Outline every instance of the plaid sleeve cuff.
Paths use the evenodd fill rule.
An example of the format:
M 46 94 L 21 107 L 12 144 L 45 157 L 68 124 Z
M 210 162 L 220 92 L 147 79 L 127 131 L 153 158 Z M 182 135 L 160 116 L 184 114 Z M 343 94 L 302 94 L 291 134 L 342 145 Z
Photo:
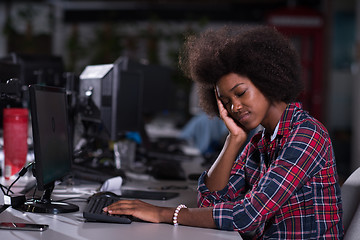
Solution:
M 230 231 L 234 230 L 233 219 L 233 211 L 234 203 L 230 202 L 226 202 L 224 203 L 220 203 L 215 205 L 213 209 L 213 218 L 217 228 L 224 230 L 228 230 Z
M 198 183 L 198 191 L 201 193 L 209 192 L 209 190 L 206 186 L 205 183 L 205 179 L 207 172 L 206 170 L 205 172 L 203 172 L 199 178 Z
M 228 195 L 228 192 L 229 188 L 227 184 L 222 190 L 211 192 L 210 191 L 205 184 L 205 179 L 207 172 L 205 171 L 200 177 L 198 183 L 198 191 L 201 195 L 205 196 L 210 200 L 215 201 L 215 203 L 220 200 L 223 201 L 228 201 L 229 199 L 227 195 Z

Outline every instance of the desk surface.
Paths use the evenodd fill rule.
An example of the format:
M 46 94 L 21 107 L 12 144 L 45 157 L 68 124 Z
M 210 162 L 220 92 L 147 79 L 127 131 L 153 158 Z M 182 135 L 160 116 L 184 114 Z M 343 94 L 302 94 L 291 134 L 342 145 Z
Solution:
M 190 227 L 180 225 L 176 227 L 170 224 L 159 224 L 139 222 L 134 222 L 130 224 L 121 224 L 103 223 L 85 222 L 82 216 L 82 211 L 86 204 L 84 199 L 89 196 L 99 186 L 91 185 L 78 185 L 80 186 L 62 187 L 57 187 L 54 191 L 54 199 L 58 198 L 77 197 L 75 196 L 83 197 L 83 201 L 75 202 L 80 208 L 79 212 L 54 215 L 46 214 L 24 213 L 14 209 L 8 208 L 0 214 L 1 221 L 23 222 L 48 224 L 50 228 L 43 232 L 38 232 L 14 230 L 0 230 L 0 239 L 47 239 L 58 240 L 92 239 L 96 240 L 115 239 L 147 240 L 190 239 L 204 240 L 217 239 L 242 239 L 237 232 Z M 196 207 L 196 182 L 189 182 L 145 180 L 134 181 L 128 181 L 124 188 L 133 189 L 156 189 L 160 187 L 166 187 L 170 186 L 174 188 L 187 186 L 187 189 L 176 190 L 172 189 L 168 191 L 177 191 L 180 193 L 179 197 L 164 201 L 146 200 L 145 201 L 162 206 L 169 206 L 174 207 L 181 203 L 185 204 L 190 207 Z

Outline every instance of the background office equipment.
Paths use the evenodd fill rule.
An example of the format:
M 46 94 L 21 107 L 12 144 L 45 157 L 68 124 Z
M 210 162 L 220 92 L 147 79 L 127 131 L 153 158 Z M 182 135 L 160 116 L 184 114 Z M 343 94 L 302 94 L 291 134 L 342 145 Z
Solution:
M 29 54 L 12 53 L 0 59 L 0 92 L 2 96 L 4 91 L 12 91 L 11 95 L 4 100 L 1 96 L 2 101 L 0 101 L 0 118 L 1 122 L 0 126 L 2 126 L 2 110 L 6 107 L 28 107 L 29 101 L 28 85 L 33 84 L 38 84 L 59 87 L 65 87 L 67 82 L 67 77 L 64 73 L 64 64 L 62 58 L 63 57 L 51 55 Z
M 32 84 L 38 84 L 50 86 L 61 87 L 66 87 L 67 77 L 65 74 L 64 65 L 62 57 L 53 55 L 33 54 L 29 54 L 11 53 L 10 54 L 0 59 L 0 73 L 4 74 L 0 78 L 0 80 L 4 81 L 4 78 L 11 79 L 18 79 L 20 88 L 19 89 L 19 93 L 21 97 L 22 103 L 24 107 L 28 106 L 29 99 L 28 94 L 28 86 Z
M 176 107 L 177 97 L 175 93 L 175 85 L 172 77 L 174 72 L 171 68 L 159 65 L 151 64 L 143 64 L 137 61 L 133 60 L 126 56 L 120 56 L 113 64 L 91 65 L 86 67 L 80 76 L 79 93 L 80 105 L 88 104 L 88 107 L 83 111 L 83 118 L 95 120 L 99 119 L 99 115 L 103 115 L 102 110 L 106 104 L 105 100 L 107 88 L 110 86 L 118 87 L 112 78 L 121 83 L 121 73 L 134 72 L 140 73 L 142 76 L 141 88 L 139 85 L 132 85 L 139 89 L 140 100 L 135 103 L 127 102 L 131 107 L 140 106 L 141 124 L 146 124 L 155 118 L 160 116 L 169 116 L 179 111 Z M 128 127 L 127 131 L 139 131 L 139 127 L 131 129 Z M 125 109 L 131 113 L 135 110 Z M 132 94 L 134 95 L 134 89 L 131 89 Z M 110 137 L 114 140 L 114 135 Z M 184 114 L 180 114 L 182 118 Z M 104 122 L 105 117 L 102 117 Z M 115 95 L 113 99 L 117 97 Z
M 106 145 L 113 140 L 113 157 L 116 169 L 122 169 L 129 168 L 135 157 L 135 143 L 126 139 L 127 133 L 140 131 L 142 124 L 142 104 L 143 76 L 141 71 L 129 71 L 123 67 L 124 63 L 123 58 L 119 58 L 112 64 L 108 64 L 87 66 L 80 76 L 79 90 L 80 108 L 79 115 L 84 128 L 85 147 L 90 151 L 94 151 L 92 144 L 95 145 L 100 141 L 108 151 L 111 146 Z
M 91 66 L 87 66 L 80 76 L 80 87 L 79 85 L 80 96 L 86 104 L 81 114 L 83 121 L 90 121 L 97 122 L 103 125 L 108 133 L 111 140 L 117 140 L 124 138 L 124 134 L 128 131 L 139 131 L 141 126 L 142 116 L 142 91 L 143 77 L 141 71 L 129 71 L 123 68 L 124 63 L 123 59 L 119 58 L 112 64 L 99 65 Z
M 175 138 L 151 139 L 146 131 L 145 126 L 149 120 L 173 109 L 174 95 L 172 91 L 171 70 L 161 66 L 141 64 L 121 55 L 113 64 L 92 65 L 86 67 L 80 76 L 79 91 L 79 114 L 84 130 L 82 152 L 96 151 L 96 146 L 102 145 L 104 151 L 101 157 L 103 159 L 110 156 L 108 150 L 114 153 L 113 158 L 113 168 L 125 170 L 132 170 L 134 161 L 149 165 L 141 169 L 159 178 L 168 178 L 181 180 L 185 177 L 179 164 L 171 161 L 189 160 L 189 157 L 184 154 L 179 146 L 186 142 Z M 158 159 L 170 161 L 163 162 L 164 168 L 158 168 Z M 76 159 L 84 159 L 87 157 L 83 155 Z M 98 164 L 96 168 L 102 168 Z
M 193 156 L 188 156 L 183 150 L 183 146 L 187 143 L 175 137 L 153 138 L 148 133 L 147 124 L 158 116 L 170 116 L 172 111 L 177 112 L 174 106 L 175 96 L 174 91 L 174 85 L 171 78 L 173 72 L 170 68 L 157 65 L 139 63 L 124 56 L 120 56 L 113 64 L 93 65 L 86 67 L 79 78 L 72 74 L 67 72 L 65 82 L 61 82 L 61 86 L 66 85 L 68 105 L 70 136 L 74 146 L 80 146 L 75 148 L 73 174 L 78 178 L 103 183 L 106 179 L 116 176 L 122 176 L 126 182 L 125 169 L 131 170 L 133 162 L 136 166 L 136 171 L 150 174 L 159 179 L 170 179 L 183 180 L 187 177 L 182 170 L 179 162 L 191 160 Z M 29 74 L 30 65 L 36 67 L 42 57 L 17 54 L 12 54 L 5 60 L 18 67 L 18 75 L 21 80 L 24 73 Z M 61 75 L 49 74 L 41 78 L 34 80 L 33 76 L 28 78 L 47 86 L 59 81 L 44 78 L 57 78 Z M 48 58 L 51 63 L 45 64 L 44 68 L 52 66 L 56 69 L 62 68 L 58 57 Z M 28 92 L 18 79 L 21 92 L 19 104 L 23 106 Z M 132 154 L 125 154 L 133 157 L 121 157 L 123 146 L 128 148 Z M 27 63 L 29 59 L 39 59 L 32 65 Z M 125 164 L 127 158 L 130 164 Z M 79 132 L 75 131 L 84 128 Z M 17 59 L 15 64 L 13 59 Z M 53 70 L 57 73 L 62 72 Z
M 33 84 L 39 84 L 51 86 L 61 87 L 65 87 L 64 68 L 64 64 L 62 58 L 63 57 L 51 55 L 29 54 L 11 53 L 7 58 L 8 62 L 10 62 L 15 65 L 19 66 L 20 70 L 19 75 L 19 79 L 22 85 L 27 86 Z
M 8 80 L 13 79 L 18 79 L 20 76 L 20 66 L 11 62 L 0 60 L 0 83 L 6 83 Z
M 34 143 L 35 164 L 34 173 L 36 180 L 38 190 L 43 191 L 43 196 L 39 199 L 29 199 L 21 208 L 25 211 L 56 214 L 58 213 L 79 211 L 77 205 L 61 202 L 55 202 L 51 200 L 51 195 L 56 181 L 60 180 L 70 172 L 72 160 L 72 147 L 69 135 L 68 114 L 67 101 L 65 89 L 61 88 L 49 87 L 37 85 L 30 85 L 30 107 L 32 119 L 32 124 Z
M 174 70 L 169 67 L 153 64 L 145 64 L 138 61 L 133 60 L 126 56 L 121 56 L 119 59 L 123 62 L 123 66 L 125 70 L 132 71 L 141 71 L 144 79 L 143 83 L 142 106 L 142 113 L 144 118 L 144 122 L 149 121 L 153 118 L 158 116 L 170 114 L 177 111 L 177 100 L 175 92 L 176 87 L 173 78 Z

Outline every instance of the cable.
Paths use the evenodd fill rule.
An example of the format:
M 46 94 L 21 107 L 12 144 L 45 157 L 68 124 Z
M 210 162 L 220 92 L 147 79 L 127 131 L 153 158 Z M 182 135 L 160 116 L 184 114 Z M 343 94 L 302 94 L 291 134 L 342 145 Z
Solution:
M 57 202 L 66 202 L 70 200 L 76 200 L 76 199 L 82 202 L 82 201 L 86 201 L 85 202 L 89 199 L 86 197 L 68 197 L 70 198 L 66 198 L 57 200 Z
M 8 190 L 8 187 L 4 186 L 5 185 L 0 184 L 0 187 L 4 195 L 6 195 L 6 193 L 4 189 Z M 9 192 L 14 193 L 12 191 Z
M 27 166 L 23 167 L 19 172 L 17 177 L 11 184 L 7 189 L 6 195 L 9 195 L 9 192 L 11 192 L 10 188 L 11 190 L 11 188 L 20 178 L 21 177 L 26 174 L 26 173 L 29 167 L 30 168 L 34 163 L 35 162 L 30 162 Z

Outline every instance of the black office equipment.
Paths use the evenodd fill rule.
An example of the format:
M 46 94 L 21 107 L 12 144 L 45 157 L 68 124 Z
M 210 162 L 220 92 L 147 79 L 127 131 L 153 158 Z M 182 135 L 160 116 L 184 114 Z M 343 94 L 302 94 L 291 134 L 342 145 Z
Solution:
M 49 87 L 37 85 L 30 85 L 30 109 L 32 120 L 33 135 L 34 143 L 35 165 L 33 171 L 37 184 L 37 189 L 44 192 L 41 199 L 32 199 L 27 201 L 21 208 L 26 211 L 44 213 L 49 213 L 54 214 L 68 212 L 78 211 L 78 206 L 68 203 L 51 201 L 51 195 L 56 181 L 60 180 L 68 174 L 71 169 L 72 159 L 72 148 L 69 136 L 68 113 L 66 94 L 65 89 L 61 88 Z
M 88 221 L 110 222 L 113 223 L 121 223 L 128 224 L 132 222 L 132 220 L 130 216 L 124 215 L 110 215 L 103 211 L 101 210 L 105 207 L 121 199 L 120 198 L 120 197 L 110 192 L 103 192 L 95 194 L 88 199 L 88 203 L 83 213 L 83 217 Z
M 123 64 L 125 70 L 132 71 L 142 71 L 144 80 L 143 81 L 142 106 L 142 111 L 144 116 L 150 117 L 154 117 L 158 115 L 167 114 L 173 112 L 177 109 L 178 102 L 177 101 L 176 87 L 173 79 L 174 71 L 171 67 L 155 64 L 146 64 L 136 61 L 124 56 L 121 57 Z
M 143 76 L 140 71 L 129 71 L 124 68 L 124 59 L 120 58 L 112 64 L 94 65 L 86 67 L 80 76 L 79 95 L 83 102 L 84 107 L 81 111 L 81 117 L 83 121 L 95 122 L 103 125 L 108 133 L 111 140 L 118 140 L 124 137 L 124 133 L 131 131 L 139 131 L 142 123 L 142 92 Z
M 41 84 L 49 86 L 61 87 L 65 87 L 64 68 L 64 64 L 62 58 L 63 57 L 50 55 L 30 54 L 26 54 L 12 53 L 10 56 L 12 62 L 20 67 L 19 79 L 21 84 L 25 86 L 35 84 Z
M 120 169 L 107 168 L 99 167 L 96 168 L 88 165 L 73 164 L 72 167 L 72 173 L 75 178 L 92 182 L 95 182 L 103 184 L 105 181 L 109 179 L 117 176 L 121 176 L 123 179 L 125 183 L 126 179 L 126 176 L 124 172 Z
M 4 83 L 11 79 L 19 79 L 20 75 L 20 66 L 16 64 L 14 64 L 8 61 L 0 61 L 0 83 Z

